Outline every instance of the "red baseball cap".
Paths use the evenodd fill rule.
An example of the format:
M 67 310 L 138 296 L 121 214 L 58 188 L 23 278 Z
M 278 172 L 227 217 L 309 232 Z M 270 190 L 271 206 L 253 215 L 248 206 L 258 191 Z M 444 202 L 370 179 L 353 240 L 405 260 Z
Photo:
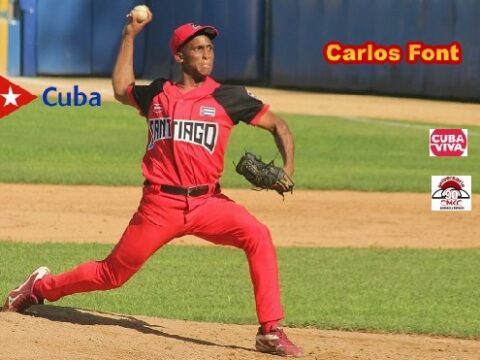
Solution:
M 212 39 L 216 37 L 219 33 L 217 29 L 212 26 L 208 26 L 197 25 L 193 23 L 186 23 L 176 28 L 173 33 L 170 42 L 170 47 L 173 55 L 177 52 L 182 45 L 195 36 L 200 33 L 205 35 Z

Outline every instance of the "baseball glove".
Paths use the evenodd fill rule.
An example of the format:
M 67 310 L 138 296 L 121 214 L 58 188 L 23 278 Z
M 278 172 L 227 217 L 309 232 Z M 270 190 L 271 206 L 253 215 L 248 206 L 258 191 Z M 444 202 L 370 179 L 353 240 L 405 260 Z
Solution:
M 273 160 L 269 163 L 262 162 L 261 158 L 249 152 L 245 152 L 236 166 L 236 171 L 247 179 L 253 185 L 260 189 L 270 189 L 275 190 L 283 197 L 285 192 L 289 192 L 293 193 L 294 182 L 285 172 L 282 168 L 275 166 Z

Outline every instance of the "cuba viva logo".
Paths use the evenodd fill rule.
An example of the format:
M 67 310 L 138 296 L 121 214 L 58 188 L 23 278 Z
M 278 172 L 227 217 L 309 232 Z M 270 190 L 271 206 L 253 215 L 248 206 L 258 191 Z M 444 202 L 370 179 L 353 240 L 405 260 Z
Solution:
M 429 146 L 430 156 L 441 157 L 463 157 L 468 155 L 468 129 L 430 129 Z
M 101 97 L 100 93 L 94 91 L 89 93 L 88 94 L 80 90 L 79 85 L 74 85 L 72 91 L 59 91 L 56 86 L 51 86 L 45 89 L 42 96 L 43 103 L 48 106 L 53 107 L 58 106 L 62 107 L 81 106 L 90 106 L 92 107 L 101 106 Z

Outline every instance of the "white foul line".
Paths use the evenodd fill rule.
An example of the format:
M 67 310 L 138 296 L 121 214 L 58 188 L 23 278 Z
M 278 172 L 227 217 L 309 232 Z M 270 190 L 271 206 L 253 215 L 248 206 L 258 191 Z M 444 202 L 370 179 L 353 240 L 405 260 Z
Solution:
M 407 128 L 416 128 L 424 130 L 428 129 L 435 128 L 435 125 L 427 125 L 411 124 L 402 122 L 398 122 L 389 120 L 378 120 L 361 117 L 342 116 L 337 118 L 348 121 L 363 123 L 384 126 L 396 127 Z M 469 131 L 467 135 L 480 136 L 480 133 L 472 131 Z

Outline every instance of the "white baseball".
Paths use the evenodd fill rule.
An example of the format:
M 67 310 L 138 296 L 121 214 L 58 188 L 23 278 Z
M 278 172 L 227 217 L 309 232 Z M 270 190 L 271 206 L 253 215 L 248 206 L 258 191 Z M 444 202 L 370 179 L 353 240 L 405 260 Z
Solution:
M 133 10 L 135 14 L 135 16 L 138 22 L 142 22 L 145 21 L 148 17 L 148 7 L 145 5 L 136 5 Z

